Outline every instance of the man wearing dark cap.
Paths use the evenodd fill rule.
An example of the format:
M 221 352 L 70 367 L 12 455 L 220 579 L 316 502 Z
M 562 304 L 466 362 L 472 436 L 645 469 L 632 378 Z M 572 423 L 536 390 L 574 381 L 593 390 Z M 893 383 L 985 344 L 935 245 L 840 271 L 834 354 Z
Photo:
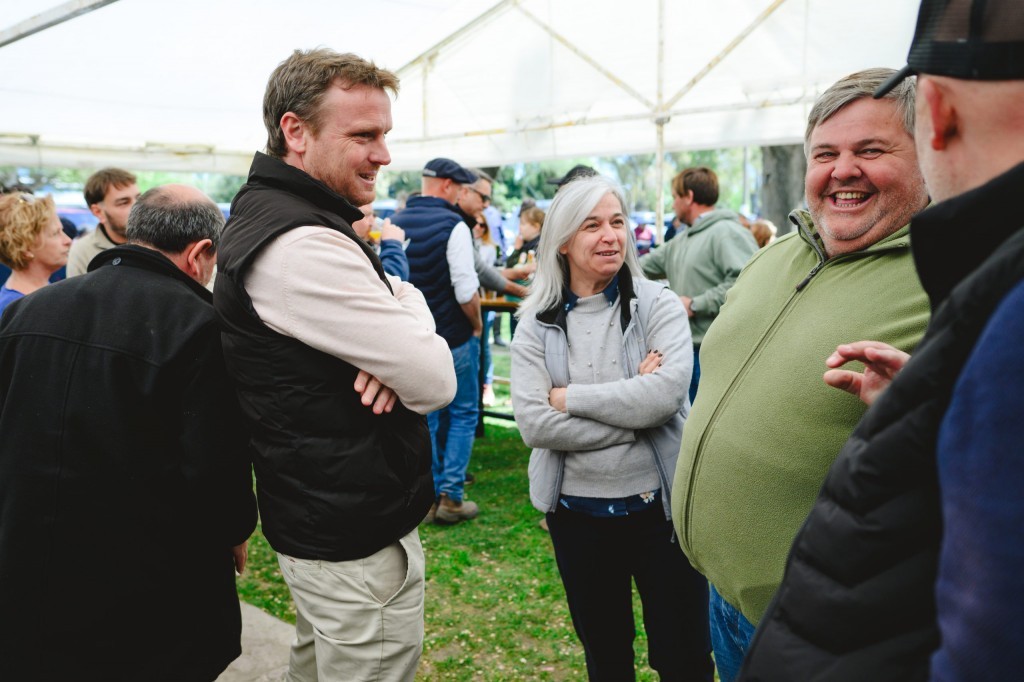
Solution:
M 1024 6 L 1015 0 L 926 0 L 922 4 L 907 67 L 877 91 L 879 97 L 909 75 L 917 74 L 916 144 L 923 174 L 935 203 L 911 221 L 912 243 L 918 274 L 932 304 L 933 318 L 912 359 L 874 341 L 841 345 L 828 361 L 827 381 L 872 405 L 833 465 L 820 495 L 792 549 L 781 588 L 755 636 L 741 680 L 1018 680 L 1024 667 L 1021 576 L 1024 571 L 1024 463 L 1021 459 L 1019 420 L 1024 411 L 1024 357 L 1018 347 L 1024 335 L 1024 224 L 1019 207 L 1024 180 Z M 863 373 L 836 369 L 852 359 L 866 364 Z
M 433 450 L 433 476 L 437 500 L 426 518 L 449 524 L 475 518 L 479 511 L 477 504 L 464 499 L 463 488 L 474 440 L 479 408 L 479 370 L 482 321 L 472 234 L 455 206 L 464 185 L 473 184 L 478 178 L 451 159 L 437 158 L 428 162 L 423 169 L 422 194 L 409 199 L 405 208 L 392 216 L 391 221 L 403 229 L 410 241 L 406 252 L 410 266 L 410 282 L 422 291 L 435 321 L 437 331 L 447 342 L 454 362 L 458 387 L 454 399 L 448 406 L 427 415 Z

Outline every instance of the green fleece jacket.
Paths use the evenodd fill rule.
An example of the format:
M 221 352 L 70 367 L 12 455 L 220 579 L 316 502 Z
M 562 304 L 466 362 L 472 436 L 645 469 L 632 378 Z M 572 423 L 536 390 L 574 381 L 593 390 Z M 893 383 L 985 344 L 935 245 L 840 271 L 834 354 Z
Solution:
M 682 547 L 692 563 L 751 623 L 758 623 L 780 583 L 791 543 L 813 504 L 830 465 L 867 407 L 856 397 L 824 384 L 825 360 L 839 344 L 867 339 L 883 341 L 910 353 L 922 336 L 929 318 L 929 303 L 915 272 L 907 226 L 863 251 L 827 259 L 808 213 L 799 210 L 790 216 L 800 229 L 756 253 L 731 290 L 726 305 L 708 333 L 701 350 L 701 389 L 685 428 L 673 486 L 673 518 Z
M 716 209 L 701 215 L 694 224 L 669 241 L 642 257 L 640 261 L 645 275 L 652 279 L 667 279 L 671 290 L 678 295 L 692 298 L 693 317 L 689 318 L 693 345 L 699 347 L 707 330 L 718 314 L 728 291 L 751 256 L 758 248 L 752 234 L 739 223 L 737 214 L 727 209 Z

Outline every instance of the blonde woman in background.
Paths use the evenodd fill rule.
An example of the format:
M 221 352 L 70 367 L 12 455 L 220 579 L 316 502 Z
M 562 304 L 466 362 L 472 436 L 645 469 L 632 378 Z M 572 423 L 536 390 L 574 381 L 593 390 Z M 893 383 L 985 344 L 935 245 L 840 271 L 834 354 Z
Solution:
M 72 241 L 64 232 L 52 198 L 19 192 L 0 196 L 0 261 L 12 269 L 12 273 L 0 289 L 0 313 L 12 302 L 49 284 L 49 277 L 67 263 L 68 255 Z

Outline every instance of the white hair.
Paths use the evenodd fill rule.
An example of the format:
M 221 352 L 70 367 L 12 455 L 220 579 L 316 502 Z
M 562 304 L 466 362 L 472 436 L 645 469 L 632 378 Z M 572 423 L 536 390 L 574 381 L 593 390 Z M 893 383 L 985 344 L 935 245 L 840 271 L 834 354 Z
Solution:
M 537 270 L 529 293 L 518 309 L 517 316 L 523 318 L 538 314 L 559 304 L 568 282 L 569 265 L 567 257 L 558 250 L 569 241 L 582 225 L 596 205 L 608 194 L 614 195 L 620 203 L 623 214 L 628 215 L 624 194 L 619 186 L 602 175 L 572 180 L 559 189 L 547 213 L 537 250 Z M 624 258 L 625 264 L 631 276 L 643 277 L 636 250 L 634 234 L 627 220 L 627 242 Z

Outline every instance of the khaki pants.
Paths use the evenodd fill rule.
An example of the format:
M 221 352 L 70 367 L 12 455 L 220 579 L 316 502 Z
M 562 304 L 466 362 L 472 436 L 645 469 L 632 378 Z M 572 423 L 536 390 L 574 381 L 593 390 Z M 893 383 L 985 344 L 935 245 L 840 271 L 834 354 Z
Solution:
M 413 681 L 421 652 L 424 633 L 424 555 L 417 531 L 413 530 L 399 541 L 364 559 L 341 562 L 305 560 L 278 554 L 279 564 L 296 606 L 296 638 L 292 645 L 288 677 L 289 682 Z

